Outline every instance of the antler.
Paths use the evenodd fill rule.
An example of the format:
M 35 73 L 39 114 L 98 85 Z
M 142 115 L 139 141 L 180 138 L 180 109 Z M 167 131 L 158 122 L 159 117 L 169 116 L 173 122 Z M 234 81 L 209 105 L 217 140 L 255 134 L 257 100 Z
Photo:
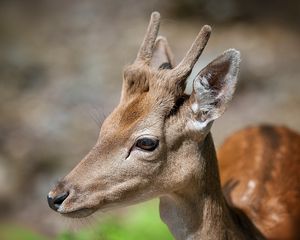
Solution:
M 146 34 L 142 43 L 136 59 L 137 62 L 141 61 L 147 63 L 145 64 L 149 64 L 153 54 L 153 50 L 155 41 L 156 40 L 159 28 L 160 20 L 160 14 L 157 12 L 153 12 L 151 15 L 151 17 Z
M 171 80 L 166 82 L 170 87 L 170 88 L 174 88 L 174 84 L 177 90 L 175 90 L 176 94 L 181 94 L 185 84 L 185 81 L 205 47 L 209 39 L 211 31 L 211 27 L 207 25 L 203 26 L 185 57 L 183 59 L 175 68 L 167 71 L 165 71 L 166 77 Z M 153 56 L 153 52 L 155 44 L 156 39 L 158 34 L 160 21 L 160 14 L 157 12 L 152 12 L 151 16 L 147 31 L 136 58 L 135 63 L 141 63 L 145 65 L 149 65 Z
M 211 31 L 211 27 L 208 25 L 204 25 L 200 31 L 198 35 L 186 55 L 183 59 L 172 71 L 172 75 L 175 80 L 176 81 L 185 80 L 185 78 L 189 75 L 192 70 L 192 69 L 200 56 L 206 45 L 209 39 Z

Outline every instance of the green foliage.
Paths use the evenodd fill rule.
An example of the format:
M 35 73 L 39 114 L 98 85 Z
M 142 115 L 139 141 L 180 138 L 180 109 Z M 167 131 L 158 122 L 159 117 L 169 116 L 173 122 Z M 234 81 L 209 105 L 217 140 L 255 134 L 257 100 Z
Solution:
M 164 240 L 171 240 L 173 239 L 166 226 L 160 220 L 158 212 L 157 201 L 153 201 L 151 202 L 128 208 L 128 214 L 117 216 L 112 216 L 107 218 L 100 224 L 89 229 L 82 229 L 75 233 L 71 232 L 65 232 L 58 235 L 55 240 L 142 240 L 151 240 L 155 239 Z M 49 240 L 48 238 L 37 235 L 28 230 L 17 227 L 10 226 L 9 228 L 0 225 L 0 240 Z

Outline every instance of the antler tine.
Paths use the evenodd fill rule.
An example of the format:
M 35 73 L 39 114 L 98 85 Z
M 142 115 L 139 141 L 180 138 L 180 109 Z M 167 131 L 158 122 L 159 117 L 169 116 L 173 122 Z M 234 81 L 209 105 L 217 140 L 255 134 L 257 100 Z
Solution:
M 151 16 L 147 31 L 145 35 L 144 39 L 142 43 L 139 51 L 137 57 L 136 61 L 142 61 L 146 63 L 147 64 L 149 64 L 152 57 L 154 44 L 158 33 L 160 21 L 160 16 L 159 12 L 153 12 L 151 15 Z
M 182 61 L 175 67 L 173 71 L 172 71 L 175 75 L 174 77 L 177 79 L 182 79 L 188 76 L 192 70 L 193 67 L 197 61 L 205 47 L 209 39 L 211 32 L 211 27 L 208 25 L 204 25 L 197 36 L 191 47 Z

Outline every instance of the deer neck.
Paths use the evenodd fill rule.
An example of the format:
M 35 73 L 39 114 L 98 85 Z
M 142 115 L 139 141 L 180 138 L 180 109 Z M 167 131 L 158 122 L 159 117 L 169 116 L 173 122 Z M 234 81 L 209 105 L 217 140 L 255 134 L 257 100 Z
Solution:
M 160 215 L 162 219 L 168 226 L 174 237 L 178 240 L 215 239 L 264 239 L 256 237 L 260 235 L 248 219 L 245 223 L 241 224 L 242 220 L 227 204 L 222 193 L 217 162 L 216 153 L 210 132 L 202 145 L 198 145 L 199 150 L 198 161 L 201 161 L 199 172 L 204 172 L 205 174 L 195 176 L 186 188 L 160 198 Z M 250 230 L 254 233 L 246 233 Z

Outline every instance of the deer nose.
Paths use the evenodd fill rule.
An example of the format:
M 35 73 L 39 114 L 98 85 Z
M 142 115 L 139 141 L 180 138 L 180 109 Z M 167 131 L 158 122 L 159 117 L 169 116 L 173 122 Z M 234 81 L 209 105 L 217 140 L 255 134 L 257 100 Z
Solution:
M 69 193 L 70 192 L 66 192 L 59 194 L 55 196 L 50 196 L 48 193 L 47 198 L 49 207 L 54 210 L 57 211 L 58 209 L 67 197 L 68 197 Z

